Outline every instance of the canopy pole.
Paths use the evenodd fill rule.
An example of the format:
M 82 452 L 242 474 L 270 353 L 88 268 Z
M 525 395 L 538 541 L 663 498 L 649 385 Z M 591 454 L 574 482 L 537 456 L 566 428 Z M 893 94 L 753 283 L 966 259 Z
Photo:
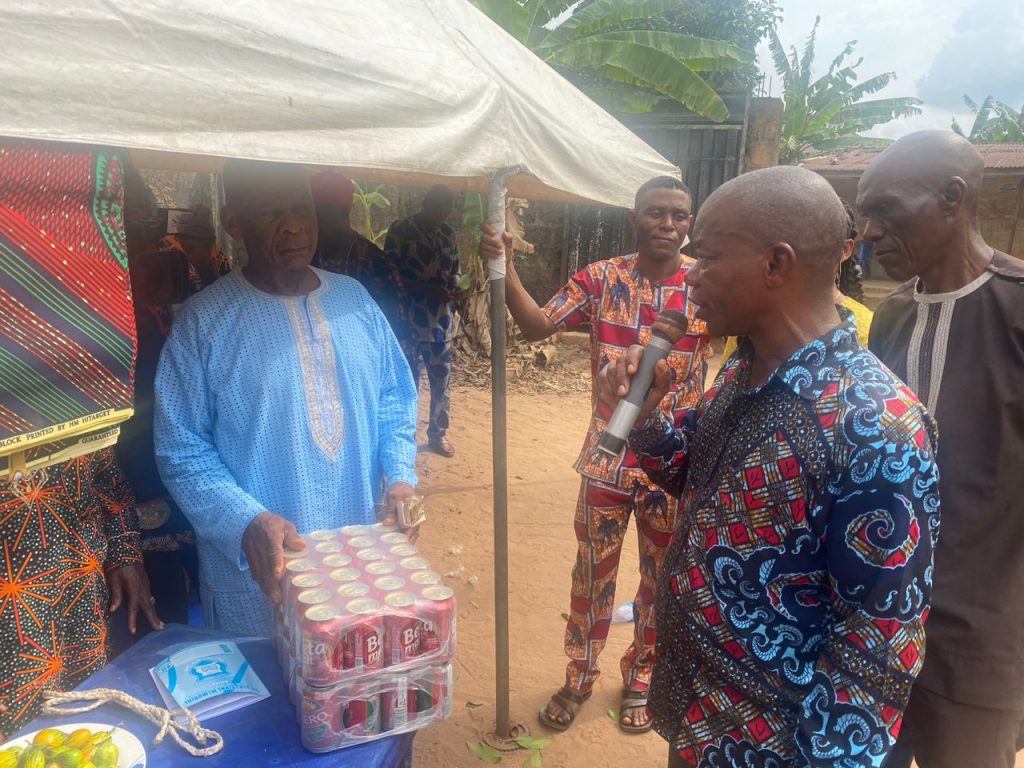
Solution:
M 508 504 L 506 380 L 506 350 L 505 259 L 489 261 L 487 266 L 490 285 L 491 364 L 492 382 L 492 444 L 495 629 L 496 681 L 496 735 L 505 740 L 511 736 L 510 697 L 509 596 L 508 581 Z M 488 221 L 501 235 L 505 230 L 505 221 L 507 182 L 517 169 L 502 169 L 491 178 L 488 205 Z

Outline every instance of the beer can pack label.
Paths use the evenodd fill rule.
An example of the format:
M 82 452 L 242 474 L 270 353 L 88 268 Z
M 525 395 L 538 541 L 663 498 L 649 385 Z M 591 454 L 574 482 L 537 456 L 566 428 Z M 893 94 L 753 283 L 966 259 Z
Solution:
M 369 598 L 358 598 L 347 603 L 345 610 L 347 614 L 344 624 L 343 651 L 343 667 L 347 669 L 380 669 L 383 665 L 384 624 L 379 601 Z

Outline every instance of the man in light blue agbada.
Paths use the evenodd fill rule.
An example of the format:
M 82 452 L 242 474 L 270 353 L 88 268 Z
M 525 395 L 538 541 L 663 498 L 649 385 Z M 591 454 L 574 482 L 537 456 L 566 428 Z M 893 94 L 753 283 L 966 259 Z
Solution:
M 197 532 L 204 614 L 208 627 L 269 636 L 271 629 L 270 602 L 279 602 L 284 547 L 300 547 L 299 532 L 372 522 L 384 486 L 389 515 L 415 492 L 416 391 L 407 363 L 385 317 L 357 281 L 309 267 L 317 245 L 316 212 L 304 171 L 296 166 L 228 160 L 224 168 L 225 229 L 246 246 L 248 262 L 188 301 L 176 320 L 161 356 L 156 383 L 155 443 L 158 465 L 165 484 Z

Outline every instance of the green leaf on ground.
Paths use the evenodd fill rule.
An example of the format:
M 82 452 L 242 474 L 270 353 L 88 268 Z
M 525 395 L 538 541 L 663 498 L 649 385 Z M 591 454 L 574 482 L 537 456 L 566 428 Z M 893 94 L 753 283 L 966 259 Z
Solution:
M 607 715 L 614 723 L 619 724 L 619 716 L 617 712 L 613 709 L 607 710 Z
M 523 765 L 523 768 L 541 768 L 542 764 L 542 754 L 539 750 L 534 752 L 533 752 Z
M 563 619 L 567 621 L 571 618 L 570 617 L 568 613 L 564 612 L 560 614 Z
M 489 764 L 497 764 L 501 762 L 502 758 L 500 754 L 492 747 L 482 742 L 466 742 L 469 749 L 478 759 Z
M 475 702 L 471 701 L 467 701 L 466 703 L 466 707 L 470 709 L 473 709 L 478 708 L 483 706 L 482 704 Z
M 525 749 L 532 750 L 541 750 L 546 748 L 551 745 L 552 739 L 548 738 L 525 736 L 516 737 L 516 741 L 519 746 Z

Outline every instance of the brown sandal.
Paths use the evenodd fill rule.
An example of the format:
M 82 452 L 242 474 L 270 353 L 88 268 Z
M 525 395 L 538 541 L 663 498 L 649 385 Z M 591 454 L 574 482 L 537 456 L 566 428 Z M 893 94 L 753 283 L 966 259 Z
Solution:
M 565 712 L 568 719 L 564 723 L 548 714 L 548 705 L 541 707 L 538 714 L 540 722 L 544 725 L 558 731 L 566 731 L 573 725 L 580 707 L 592 696 L 592 690 L 582 695 L 564 687 L 552 695 L 551 699 Z
M 634 734 L 644 733 L 648 732 L 652 729 L 653 719 L 649 717 L 644 725 L 638 726 L 634 724 L 625 724 L 622 718 L 629 716 L 631 720 L 636 720 L 632 715 L 627 715 L 627 710 L 635 711 L 642 708 L 646 710 L 648 702 L 647 691 L 636 691 L 626 689 L 623 694 L 623 700 L 620 706 L 619 715 L 619 728 L 624 732 Z

